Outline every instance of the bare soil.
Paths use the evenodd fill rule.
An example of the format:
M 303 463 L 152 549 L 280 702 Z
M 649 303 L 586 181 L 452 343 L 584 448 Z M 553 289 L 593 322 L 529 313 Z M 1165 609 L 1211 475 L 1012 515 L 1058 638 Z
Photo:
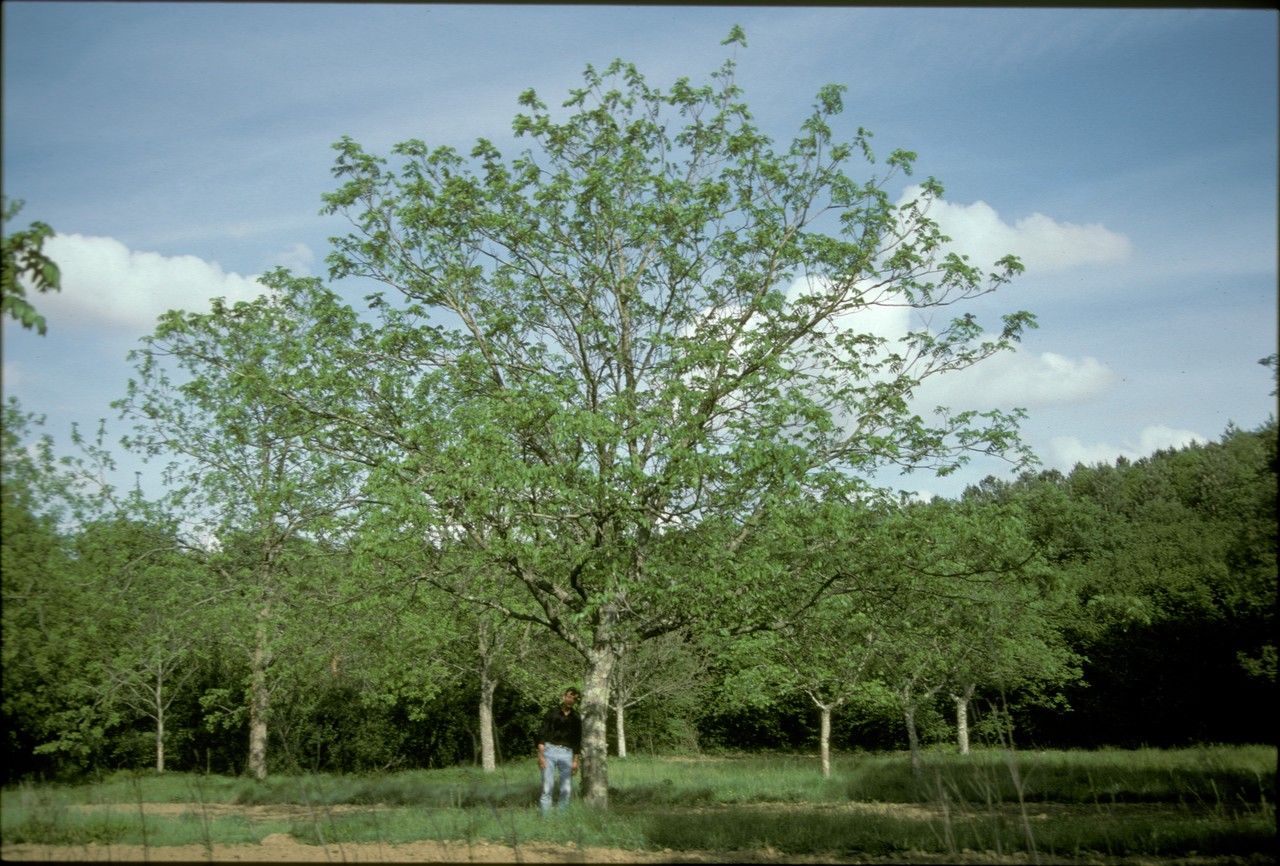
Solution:
M 5 861 L 50 861 L 219 862 L 271 862 L 456 863 L 651 863 L 672 862 L 671 855 L 598 848 L 562 848 L 540 845 L 521 845 L 519 849 L 490 843 L 436 842 L 421 841 L 400 845 L 365 843 L 321 846 L 303 844 L 284 833 L 265 837 L 260 844 L 216 845 L 208 849 L 199 845 L 148 847 L 129 845 L 50 846 L 42 845 L 5 845 L 1 853 Z M 714 859 L 687 859 L 682 856 L 680 862 L 721 862 Z
M 260 844 L 216 845 L 208 849 L 200 845 L 145 847 L 138 845 L 90 845 L 84 846 L 4 845 L 0 855 L 5 862 L 252 862 L 275 863 L 298 862 L 413 863 L 768 863 L 804 864 L 825 863 L 900 864 L 996 864 L 1014 866 L 1026 862 L 1024 857 L 1001 857 L 989 852 L 965 852 L 959 855 L 908 854 L 892 858 L 840 858 L 786 855 L 770 850 L 725 852 L 703 851 L 637 851 L 611 848 L 523 844 L 518 848 L 491 843 L 440 842 L 422 841 L 398 845 L 367 843 L 321 846 L 303 844 L 284 833 L 265 837 Z M 1037 862 L 1043 866 L 1075 864 L 1079 862 L 1041 857 Z M 1132 866 L 1144 866 L 1140 861 L 1131 860 Z M 1219 866 L 1220 860 L 1203 866 Z M 1170 866 L 1170 861 L 1163 861 L 1158 866 Z M 1153 860 L 1145 866 L 1157 866 Z M 1186 866 L 1198 866 L 1187 861 Z

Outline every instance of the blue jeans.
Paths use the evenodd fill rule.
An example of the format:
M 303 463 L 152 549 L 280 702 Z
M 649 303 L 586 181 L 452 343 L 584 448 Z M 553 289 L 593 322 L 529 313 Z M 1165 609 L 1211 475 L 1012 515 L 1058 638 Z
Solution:
M 571 796 L 573 752 L 570 748 L 546 742 L 543 753 L 546 763 L 542 771 L 542 791 L 540 801 L 540 810 L 545 815 L 550 809 L 552 804 L 553 774 L 559 774 L 559 789 L 558 808 L 563 809 L 567 808 Z

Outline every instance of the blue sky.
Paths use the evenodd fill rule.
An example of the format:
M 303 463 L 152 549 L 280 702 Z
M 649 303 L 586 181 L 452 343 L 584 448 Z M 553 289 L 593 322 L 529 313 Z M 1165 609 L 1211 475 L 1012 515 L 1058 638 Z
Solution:
M 843 133 L 871 129 L 878 154 L 903 147 L 918 152 L 916 179 L 935 175 L 947 189 L 936 216 L 960 248 L 984 263 L 1008 251 L 1022 255 L 1028 272 L 986 304 L 989 313 L 1029 308 L 1041 321 L 1016 354 L 931 388 L 921 397 L 965 407 L 1021 405 L 1031 412 L 1024 435 L 1046 465 L 1063 469 L 1218 437 L 1229 422 L 1254 427 L 1275 411 L 1270 374 L 1255 361 L 1275 351 L 1277 339 L 1277 14 L 1274 10 L 432 5 L 77 3 L 5 2 L 4 6 L 3 177 L 5 195 L 27 201 L 16 223 L 44 220 L 60 234 L 47 247 L 64 269 L 64 291 L 36 299 L 50 326 L 44 338 L 4 323 L 3 390 L 48 419 L 47 429 L 63 442 L 73 420 L 90 429 L 104 416 L 114 438 L 126 431 L 109 408 L 130 375 L 124 357 L 165 308 L 200 308 L 211 296 L 246 297 L 256 292 L 253 276 L 278 264 L 321 276 L 329 237 L 344 231 L 342 218 L 320 216 L 321 195 L 333 188 L 331 143 L 348 134 L 378 154 L 407 137 L 466 149 L 479 136 L 508 151 L 517 94 L 531 86 L 551 105 L 579 83 L 582 67 L 620 57 L 635 62 L 654 84 L 706 76 L 725 56 L 719 44 L 734 22 L 744 26 L 750 47 L 737 52 L 739 80 L 759 125 L 781 142 L 793 135 L 821 85 L 847 84 Z M 904 486 L 926 494 L 951 495 L 1000 466 L 982 463 L 952 480 L 913 476 Z M 121 454 L 121 482 L 131 482 L 137 461 Z

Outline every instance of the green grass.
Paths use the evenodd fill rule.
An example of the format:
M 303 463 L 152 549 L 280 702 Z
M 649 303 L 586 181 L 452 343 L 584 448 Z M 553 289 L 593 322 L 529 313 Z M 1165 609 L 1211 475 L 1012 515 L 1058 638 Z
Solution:
M 19 785 L 0 792 L 0 833 L 5 843 L 60 844 L 224 845 L 258 841 L 273 833 L 287 833 L 306 844 L 376 843 L 394 845 L 423 840 L 485 841 L 516 846 L 532 843 L 658 850 L 729 852 L 768 849 L 789 855 L 893 857 L 922 852 L 939 856 L 975 850 L 1005 856 L 1041 855 L 1086 860 L 1102 857 L 1210 857 L 1265 860 L 1275 855 L 1275 750 L 1269 747 L 1208 747 L 1191 749 L 1019 752 L 979 751 L 969 756 L 928 753 L 921 773 L 913 773 L 905 753 L 836 755 L 831 779 L 821 779 L 816 758 L 792 755 L 685 758 L 635 756 L 610 762 L 610 810 L 596 811 L 574 804 L 567 813 L 544 820 L 537 813 L 538 780 L 531 760 L 506 765 L 490 775 L 469 767 L 363 776 L 313 775 L 254 780 L 179 774 L 122 773 L 94 785 Z M 145 811 L 145 804 L 185 804 L 163 815 Z
M 679 850 L 706 848 L 722 850 L 770 848 L 785 854 L 863 854 L 880 857 L 912 851 L 954 853 L 962 851 L 1035 852 L 1063 857 L 1105 855 L 1188 856 L 1195 853 L 1238 856 L 1267 851 L 1274 841 L 1275 821 L 1259 815 L 1214 819 L 1192 817 L 1183 812 L 1123 813 L 1077 816 L 1059 812 L 1034 819 L 1030 834 L 1017 814 L 963 813 L 924 819 L 889 814 L 873 815 L 825 810 L 804 810 L 769 813 L 728 811 L 721 814 L 671 812 L 652 816 L 646 837 L 651 845 Z
M 108 804 L 62 804 L 36 803 L 6 796 L 0 816 L 4 843 L 67 845 L 108 844 L 137 844 L 156 846 L 256 843 L 271 833 L 289 833 L 290 822 L 286 820 L 249 821 L 241 817 L 215 816 L 202 812 L 198 804 L 178 815 L 157 816 L 126 808 L 83 810 L 76 806 Z

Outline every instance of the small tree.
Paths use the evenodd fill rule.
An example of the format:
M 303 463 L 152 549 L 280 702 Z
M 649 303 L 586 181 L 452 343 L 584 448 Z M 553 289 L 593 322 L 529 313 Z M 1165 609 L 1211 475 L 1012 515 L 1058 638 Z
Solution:
M 915 766 L 919 766 L 916 712 L 946 688 L 955 704 L 957 736 L 963 753 L 968 751 L 968 705 L 978 687 L 1006 692 L 1018 689 L 1056 687 L 1080 675 L 1063 636 L 1063 606 L 1071 597 L 1057 593 L 1050 575 L 1043 568 L 1042 554 L 1030 540 L 1019 506 L 988 496 L 969 495 L 959 503 L 942 500 L 914 504 L 902 510 L 892 524 L 898 554 L 893 561 L 904 590 L 900 611 L 907 625 L 888 642 L 888 682 L 898 691 Z
M 148 456 L 174 456 L 166 478 L 181 485 L 175 492 L 216 553 L 209 561 L 222 581 L 219 608 L 230 612 L 226 633 L 237 638 L 249 660 L 248 708 L 250 721 L 249 768 L 255 778 L 266 778 L 272 670 L 279 642 L 290 628 L 307 628 L 297 617 L 299 599 L 318 588 L 309 586 L 305 557 L 321 549 L 307 545 L 348 531 L 344 519 L 360 500 L 361 469 L 311 446 L 314 422 L 272 398 L 280 384 L 303 357 L 315 311 L 292 303 L 295 299 L 280 292 L 230 306 L 216 298 L 209 313 L 166 312 L 142 349 L 130 353 L 139 377 L 129 382 L 126 397 L 115 403 L 125 417 L 136 420 L 136 431 L 124 444 Z M 288 277 L 278 273 L 265 277 L 264 289 Z M 172 365 L 185 380 L 175 383 L 170 377 Z
M 197 603 L 210 591 L 205 565 L 180 541 L 175 521 L 135 495 L 127 511 L 100 519 L 81 528 L 74 539 L 75 567 L 96 610 L 93 644 L 96 651 L 96 667 L 101 673 L 100 691 L 106 701 L 131 717 L 150 719 L 154 733 L 154 766 L 157 772 L 165 772 L 168 712 L 181 689 L 195 671 L 197 659 L 208 638 L 207 623 Z
M 806 580 L 798 585 L 814 596 L 809 599 L 793 598 L 775 607 L 777 611 L 798 610 L 797 616 L 777 615 L 748 629 L 751 633 L 734 645 L 733 654 L 745 669 L 727 682 L 732 702 L 745 706 L 759 705 L 780 694 L 802 694 L 818 710 L 820 769 L 825 778 L 831 772 L 831 727 L 833 714 L 863 695 L 872 680 L 881 675 L 882 646 L 902 631 L 900 616 L 904 593 L 897 564 L 906 554 L 887 543 L 886 521 L 890 513 L 864 502 L 853 506 L 815 502 L 792 517 L 791 527 L 775 533 L 773 549 L 760 551 L 764 559 L 799 563 L 794 536 L 805 532 L 811 537 L 801 545 L 807 550 Z
M 696 693 L 706 688 L 709 664 L 706 649 L 693 641 L 687 632 L 670 632 L 653 639 L 620 649 L 613 672 L 610 687 L 614 724 L 616 755 L 624 759 L 628 752 L 626 714 L 628 710 L 648 702 L 671 698 L 690 692 Z

